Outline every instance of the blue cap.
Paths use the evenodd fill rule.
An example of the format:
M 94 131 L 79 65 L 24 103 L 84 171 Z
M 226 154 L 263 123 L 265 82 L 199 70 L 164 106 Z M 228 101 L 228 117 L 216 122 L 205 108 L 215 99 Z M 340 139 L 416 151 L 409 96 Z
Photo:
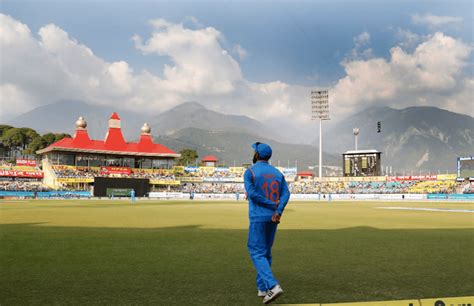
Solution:
M 252 148 L 256 151 L 261 159 L 266 160 L 270 159 L 272 155 L 272 150 L 270 146 L 264 143 L 257 142 L 253 144 L 252 143 Z

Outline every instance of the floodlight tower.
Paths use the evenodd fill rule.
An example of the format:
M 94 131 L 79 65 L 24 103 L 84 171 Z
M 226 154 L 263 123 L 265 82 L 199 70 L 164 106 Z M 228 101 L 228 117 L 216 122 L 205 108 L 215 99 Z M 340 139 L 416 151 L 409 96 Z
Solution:
M 355 149 L 357 152 L 358 148 L 358 136 L 360 132 L 359 128 L 353 128 L 353 132 L 355 139 Z
M 328 90 L 311 90 L 311 95 L 312 120 L 319 119 L 319 178 L 322 179 L 322 120 L 330 120 L 329 115 L 328 94 Z

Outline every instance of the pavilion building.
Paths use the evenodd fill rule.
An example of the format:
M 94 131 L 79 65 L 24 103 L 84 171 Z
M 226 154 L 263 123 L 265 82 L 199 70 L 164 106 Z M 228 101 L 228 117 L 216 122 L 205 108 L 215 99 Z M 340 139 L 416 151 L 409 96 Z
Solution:
M 76 122 L 76 129 L 73 138 L 64 138 L 37 152 L 41 156 L 46 185 L 57 185 L 57 181 L 61 181 L 56 179 L 53 169 L 59 166 L 81 169 L 87 168 L 96 169 L 105 174 L 130 174 L 134 172 L 149 172 L 158 169 L 172 169 L 175 159 L 181 155 L 166 146 L 153 142 L 150 126 L 146 123 L 142 126 L 140 136 L 138 142 L 126 142 L 122 134 L 120 117 L 114 112 L 108 122 L 108 130 L 105 136 L 104 140 L 94 140 L 89 137 L 87 129 L 87 123 L 82 116 Z M 80 178 L 72 178 L 68 181 L 79 183 L 90 183 L 94 179 Z

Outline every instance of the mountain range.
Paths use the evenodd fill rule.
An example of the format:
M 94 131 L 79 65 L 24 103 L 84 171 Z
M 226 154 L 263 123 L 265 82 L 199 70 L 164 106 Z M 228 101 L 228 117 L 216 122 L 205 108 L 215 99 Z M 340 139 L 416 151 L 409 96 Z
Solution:
M 318 152 L 317 147 L 306 144 L 292 144 L 274 140 L 280 138 L 271 129 L 262 123 L 249 117 L 219 113 L 208 109 L 196 102 L 186 102 L 155 116 L 139 114 L 124 110 L 116 110 L 122 120 L 122 130 L 127 140 L 137 140 L 140 132 L 140 128 L 145 121 L 150 124 L 155 141 L 163 144 L 177 151 L 186 148 L 195 149 L 201 157 L 212 154 L 228 165 L 250 163 L 253 155 L 250 144 L 257 141 L 269 143 L 274 149 L 273 162 L 284 166 L 297 164 L 301 168 L 307 169 L 309 165 L 314 167 Z M 75 128 L 74 124 L 79 116 L 83 116 L 88 123 L 87 128 L 91 137 L 97 139 L 103 138 L 107 130 L 107 122 L 112 110 L 106 107 L 93 105 L 80 101 L 62 101 L 39 107 L 17 117 L 6 123 L 18 127 L 30 127 L 40 132 L 65 132 L 73 134 Z M 323 153 L 324 165 L 339 166 L 340 158 L 334 155 Z
M 12 120 L 6 123 L 16 127 L 29 127 L 34 129 L 41 133 L 50 132 L 64 132 L 73 135 L 75 128 L 75 122 L 80 115 L 85 118 L 88 124 L 87 128 L 90 136 L 95 139 L 100 139 L 104 138 L 107 131 L 108 124 L 108 120 L 112 112 L 110 107 L 89 104 L 82 101 L 70 100 L 65 100 L 54 103 L 41 106 L 12 119 Z M 122 120 L 122 129 L 125 137 L 128 138 L 138 137 L 140 129 L 144 122 L 148 120 L 148 116 L 125 110 L 117 110 Z
M 358 138 L 358 149 L 375 149 L 382 152 L 383 166 L 391 166 L 395 171 L 409 173 L 413 171 L 429 171 L 454 172 L 456 168 L 456 159 L 460 156 L 472 156 L 474 152 L 474 118 L 466 115 L 455 113 L 434 107 L 410 107 L 399 110 L 387 107 L 373 107 L 359 112 L 333 125 L 328 125 L 327 132 L 323 134 L 324 151 L 339 154 L 347 150 L 354 150 L 355 142 L 352 129 L 356 127 L 360 130 Z M 377 132 L 377 121 L 381 126 L 381 133 Z M 314 143 L 320 141 L 316 138 Z
M 401 173 L 407 171 L 456 171 L 456 157 L 474 155 L 474 118 L 433 107 L 411 107 L 399 110 L 387 107 L 371 107 L 336 122 L 332 121 L 323 123 L 323 164 L 334 166 L 341 166 L 341 153 L 354 149 L 354 137 L 351 130 L 355 127 L 360 129 L 358 149 L 374 149 L 382 151 L 383 166 L 392 166 L 393 170 Z M 252 155 L 250 144 L 256 141 L 266 142 L 273 146 L 274 150 L 273 162 L 287 165 L 288 160 L 292 166 L 297 162 L 300 170 L 316 163 L 318 158 L 317 139 L 311 145 L 289 143 L 265 124 L 249 117 L 221 113 L 208 109 L 196 102 L 186 102 L 162 113 L 145 115 L 125 110 L 116 109 L 122 120 L 122 129 L 127 140 L 137 140 L 140 128 L 145 121 L 150 124 L 156 141 L 164 144 L 177 151 L 186 148 L 196 149 L 201 157 L 210 154 L 215 155 L 228 165 L 248 163 Z M 62 101 L 39 107 L 17 117 L 6 123 L 16 126 L 27 126 L 42 132 L 74 132 L 74 123 L 80 115 L 86 118 L 91 137 L 98 139 L 104 138 L 107 128 L 107 121 L 112 110 L 108 107 L 93 105 L 80 101 Z M 377 121 L 381 122 L 381 133 L 377 133 Z
M 266 143 L 272 147 L 273 151 L 272 161 L 274 165 L 288 166 L 289 165 L 293 167 L 297 164 L 300 169 L 308 169 L 308 166 L 314 166 L 318 156 L 318 149 L 314 146 L 302 144 L 290 144 L 263 137 L 243 131 L 231 130 L 212 131 L 195 128 L 184 128 L 170 135 L 156 137 L 155 140 L 176 150 L 187 148 L 195 149 L 201 157 L 210 154 L 217 156 L 219 160 L 227 165 L 240 165 L 246 163 L 251 163 L 253 154 L 250 144 L 258 141 Z M 324 165 L 339 166 L 340 158 L 334 155 L 323 153 Z
M 233 131 L 237 130 L 259 136 L 272 135 L 272 130 L 260 122 L 246 116 L 238 115 L 224 114 L 207 109 L 202 105 L 196 102 L 185 102 L 150 119 L 153 130 L 155 135 L 171 135 L 183 129 L 189 128 L 193 128 L 210 131 Z M 277 134 L 272 137 L 279 138 Z

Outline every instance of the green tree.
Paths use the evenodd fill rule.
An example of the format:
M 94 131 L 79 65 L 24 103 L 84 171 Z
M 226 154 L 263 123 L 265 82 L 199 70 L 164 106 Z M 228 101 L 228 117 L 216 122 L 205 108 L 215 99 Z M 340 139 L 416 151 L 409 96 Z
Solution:
M 179 152 L 181 155 L 177 162 L 177 165 L 185 166 L 190 164 L 194 164 L 196 160 L 198 157 L 196 150 L 190 149 L 184 149 Z
M 41 136 L 42 141 L 46 143 L 48 145 L 54 143 L 56 140 L 55 134 L 53 133 L 47 133 Z
M 28 128 L 21 128 L 21 132 L 24 134 L 25 140 L 22 147 L 24 149 L 26 149 L 29 144 L 36 138 L 40 137 L 40 136 L 34 129 Z
M 1 139 L 2 143 L 10 152 L 10 156 L 14 156 L 20 151 L 25 150 L 30 143 L 35 139 L 39 137 L 39 134 L 34 130 L 30 128 L 11 128 L 4 131 Z
M 56 142 L 64 138 L 72 138 L 70 134 L 66 133 L 58 133 L 53 135 L 55 135 L 55 142 Z
M 34 155 L 36 151 L 44 148 L 48 146 L 47 142 L 45 141 L 44 137 L 39 137 L 35 139 L 30 143 L 25 151 L 26 154 L 29 154 Z
M 13 128 L 12 126 L 6 125 L 0 125 L 0 137 L 2 137 L 4 132 L 8 130 Z
M 26 142 L 26 138 L 25 135 L 20 128 L 12 128 L 5 131 L 2 136 L 2 142 L 5 147 L 12 153 L 19 150 L 24 144 Z
M 68 134 L 64 133 L 48 133 L 36 138 L 30 143 L 25 151 L 26 154 L 29 154 L 36 155 L 36 151 L 40 150 L 47 147 L 52 144 L 66 137 L 72 137 Z
M 0 124 L 0 155 L 1 157 L 5 157 L 8 156 L 9 148 L 3 143 L 2 138 L 3 135 L 5 131 L 6 131 L 13 128 L 12 126 Z

